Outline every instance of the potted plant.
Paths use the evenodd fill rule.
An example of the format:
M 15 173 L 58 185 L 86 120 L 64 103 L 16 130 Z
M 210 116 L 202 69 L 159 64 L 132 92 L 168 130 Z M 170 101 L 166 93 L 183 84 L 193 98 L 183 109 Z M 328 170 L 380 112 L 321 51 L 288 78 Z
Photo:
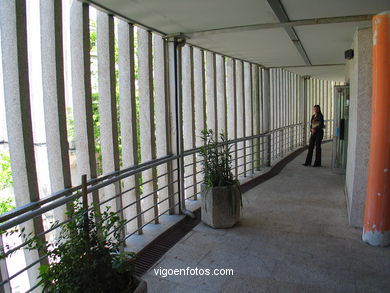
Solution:
M 202 131 L 202 139 L 205 145 L 201 148 L 200 153 L 203 158 L 202 162 L 204 179 L 202 186 L 202 197 L 201 216 L 204 223 L 214 228 L 228 228 L 233 226 L 239 221 L 242 204 L 242 195 L 238 181 L 234 179 L 232 172 L 231 161 L 231 147 L 227 142 L 227 138 L 225 134 L 219 133 L 220 142 L 216 141 L 213 131 L 206 129 Z
M 70 221 L 62 226 L 59 235 L 53 243 L 49 243 L 37 237 L 29 238 L 22 229 L 21 236 L 28 241 L 27 250 L 36 249 L 48 255 L 49 263 L 45 265 L 41 265 L 39 269 L 39 284 L 44 292 L 81 292 L 85 293 L 94 292 L 134 292 L 138 293 L 147 292 L 146 283 L 134 275 L 133 264 L 134 254 L 122 252 L 123 238 L 120 231 L 124 221 L 120 221 L 117 214 L 109 211 L 108 206 L 103 213 L 95 212 L 96 208 L 85 210 L 79 202 L 74 202 L 74 212 L 68 214 Z

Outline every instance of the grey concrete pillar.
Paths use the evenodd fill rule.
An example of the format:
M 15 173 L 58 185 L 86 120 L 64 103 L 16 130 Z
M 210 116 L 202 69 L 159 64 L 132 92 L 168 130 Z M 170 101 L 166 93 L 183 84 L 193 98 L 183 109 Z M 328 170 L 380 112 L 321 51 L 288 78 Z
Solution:
M 41 39 L 42 69 L 42 85 L 44 105 L 44 112 L 47 150 L 51 190 L 52 193 L 72 186 L 69 159 L 69 147 L 67 133 L 66 108 L 65 103 L 64 80 L 63 50 L 62 27 L 62 5 L 60 1 L 42 0 L 40 4 Z M 66 206 L 55 209 L 54 215 L 57 220 L 63 221 L 66 217 Z
M 156 156 L 157 158 L 165 156 L 168 154 L 168 137 L 167 133 L 168 123 L 168 107 L 166 91 L 165 44 L 165 42 L 160 35 L 154 34 L 153 37 L 154 59 L 154 84 L 156 131 Z M 158 188 L 162 190 L 158 192 L 159 208 L 160 213 L 163 213 L 169 210 L 169 198 L 168 175 L 158 177 Z M 168 164 L 163 164 L 157 167 L 158 176 L 168 173 Z M 161 189 L 164 185 L 167 188 Z
M 236 67 L 236 90 L 237 116 L 237 138 L 244 137 L 245 133 L 245 121 L 244 94 L 243 71 L 243 62 L 235 59 Z M 242 156 L 245 154 L 243 149 L 244 145 L 243 141 L 237 144 L 237 157 L 242 157 L 237 161 L 238 169 L 238 175 L 242 175 L 244 171 L 244 159 Z
M 179 122 L 177 118 L 179 105 L 178 104 L 178 92 L 176 83 L 177 77 L 178 60 L 177 52 L 177 48 L 174 39 L 170 39 L 167 44 L 167 50 L 166 63 L 168 67 L 168 72 L 167 77 L 169 89 L 168 93 L 169 101 L 169 133 L 170 149 L 170 154 L 177 155 L 179 152 L 179 138 L 178 134 Z M 172 188 L 170 195 L 172 197 L 169 202 L 170 202 L 170 214 L 175 214 L 179 213 L 179 196 L 178 171 L 172 171 L 177 170 L 178 166 L 178 160 L 173 160 L 168 163 L 168 178 L 170 185 Z
M 227 128 L 226 125 L 226 106 L 225 77 L 225 58 L 217 53 L 215 57 L 216 61 L 216 65 L 215 69 L 216 77 L 216 89 L 217 109 L 218 109 L 217 113 L 217 117 L 218 133 L 226 133 Z
M 263 131 L 268 132 L 271 130 L 272 106 L 271 96 L 273 88 L 270 82 L 270 68 L 263 68 L 263 98 L 264 104 L 262 113 L 263 121 Z M 271 166 L 271 135 L 267 135 L 264 142 L 265 152 L 265 162 L 266 166 Z
M 194 63 L 194 92 L 195 114 L 195 123 L 196 145 L 198 147 L 202 145 L 202 141 L 200 136 L 202 130 L 206 128 L 206 106 L 205 83 L 205 79 L 204 56 L 204 51 L 201 49 L 195 48 L 193 49 Z
M 193 80 L 192 59 L 191 48 L 186 44 L 182 49 L 182 92 L 183 114 L 183 144 L 184 150 L 191 150 L 194 146 L 194 111 Z M 185 198 L 188 198 L 196 194 L 194 186 L 196 183 L 193 176 L 190 175 L 194 173 L 193 156 L 185 156 L 184 159 L 184 165 L 186 165 L 184 172 L 185 180 Z
M 206 54 L 206 89 L 207 111 L 207 129 L 211 129 L 217 133 L 217 100 L 216 96 L 215 77 L 215 54 L 211 52 L 207 51 Z
M 307 118 L 307 103 L 308 99 L 307 95 L 308 91 L 308 78 L 309 77 L 305 76 L 299 78 L 300 96 L 300 116 L 301 118 L 300 123 L 302 123 L 303 137 L 303 145 L 307 145 L 307 128 L 306 124 Z
M 97 44 L 98 66 L 99 113 L 100 119 L 100 138 L 102 157 L 102 162 L 103 174 L 107 174 L 116 171 L 120 170 L 118 138 L 118 128 L 116 100 L 115 54 L 114 17 L 102 12 L 97 12 Z M 109 206 L 112 211 L 118 211 L 119 218 L 123 219 L 122 204 L 122 196 L 118 196 L 121 192 L 121 183 L 117 182 L 104 188 L 103 193 L 103 200 L 113 199 L 103 204 Z
M 256 135 L 260 134 L 260 107 L 259 84 L 259 67 L 256 65 L 252 65 L 251 71 L 252 73 L 252 111 L 253 115 L 252 124 L 252 135 Z M 253 142 L 253 153 L 252 160 L 253 170 L 260 170 L 260 139 L 254 139 Z
M 0 17 L 0 26 L 4 92 L 7 128 L 11 161 L 15 199 L 17 207 L 39 200 L 39 194 L 35 161 L 31 117 L 28 66 L 27 33 L 26 22 L 26 4 L 24 0 L 6 0 L 1 2 Z M 26 235 L 31 232 L 35 234 L 43 232 L 42 217 L 36 217 L 34 220 L 27 222 L 24 225 Z M 39 262 L 28 270 L 30 285 L 34 286 L 37 282 Z M 25 251 L 25 256 L 27 265 L 31 264 L 39 258 L 37 251 Z M 47 261 L 41 261 L 42 264 Z
M 90 46 L 89 23 L 89 6 L 78 1 L 73 1 L 70 10 L 70 31 L 71 65 L 72 87 L 73 110 L 74 122 L 77 167 L 80 179 L 83 174 L 87 174 L 89 178 L 97 178 L 95 147 L 92 111 L 91 81 L 90 62 Z M 93 192 L 93 201 L 98 204 L 99 201 L 98 192 Z
M 204 50 L 193 47 L 193 70 L 194 92 L 195 124 L 195 146 L 197 147 L 202 146 L 203 142 L 201 138 L 201 131 L 206 128 L 206 106 L 205 83 L 205 79 L 204 56 Z M 203 180 L 203 175 L 201 172 L 196 176 L 196 180 L 198 184 Z M 196 170 L 199 171 L 203 168 L 200 162 L 196 166 Z M 197 193 L 200 191 L 200 186 L 196 186 L 198 187 Z
M 123 21 L 118 21 L 118 59 L 120 116 L 122 143 L 122 161 L 124 169 L 138 164 L 138 142 L 135 91 L 134 52 L 134 26 Z M 123 206 L 127 208 L 123 212 L 124 218 L 130 219 L 141 213 L 141 206 L 139 201 L 140 195 L 140 189 L 135 186 L 139 184 L 139 174 L 123 179 L 123 191 L 128 191 L 123 196 Z M 131 233 L 142 226 L 142 217 L 138 216 L 137 218 L 126 225 L 127 233 Z M 142 234 L 142 229 L 137 233 Z M 130 205 L 135 202 L 137 204 Z
M 155 159 L 155 134 L 154 109 L 152 63 L 152 33 L 138 27 L 138 72 L 139 94 L 140 129 L 141 147 L 141 159 L 143 163 Z M 150 209 L 157 201 L 156 185 L 155 174 L 155 168 L 144 171 L 142 175 L 143 182 L 153 180 L 150 182 L 143 184 L 143 197 L 149 195 L 148 197 L 142 200 L 142 209 L 145 210 L 149 209 L 144 215 L 145 223 L 150 221 L 155 217 L 156 209 Z
M 252 124 L 253 118 L 252 113 L 253 115 L 252 108 L 252 87 L 251 68 L 251 64 L 244 61 L 244 86 L 245 94 L 244 92 L 245 100 L 244 98 L 245 108 L 245 114 L 244 118 L 245 120 L 245 136 L 252 136 Z M 253 168 L 252 161 L 252 141 L 246 141 L 245 146 L 247 147 L 245 151 L 247 155 L 245 159 L 246 161 L 246 171 L 250 173 Z

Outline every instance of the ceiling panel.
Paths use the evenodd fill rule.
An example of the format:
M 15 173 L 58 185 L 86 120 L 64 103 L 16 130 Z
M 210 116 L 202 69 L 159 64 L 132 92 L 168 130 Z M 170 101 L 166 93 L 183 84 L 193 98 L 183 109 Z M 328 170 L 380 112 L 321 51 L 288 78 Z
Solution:
M 224 27 L 263 23 L 268 23 L 276 21 L 271 9 L 265 0 L 163 0 L 94 0 L 93 2 L 110 8 L 110 9 L 138 22 L 154 28 L 160 31 L 170 34 L 180 32 L 189 32 Z
M 351 46 L 354 34 L 357 28 L 370 26 L 371 22 L 360 22 L 358 23 L 350 23 L 336 24 L 318 25 L 295 27 L 295 29 L 311 61 L 313 65 L 320 64 L 336 64 L 345 63 L 344 55 L 344 51 L 350 48 Z
M 327 17 L 359 15 L 368 14 L 375 14 L 390 9 L 390 0 L 316 0 L 281 0 L 281 1 L 291 21 L 292 20 Z
M 231 33 L 226 33 L 214 34 L 207 37 L 201 37 L 188 40 L 192 44 L 207 48 L 224 54 L 240 58 L 267 66 L 280 66 L 287 65 L 291 66 L 300 65 L 304 65 L 303 60 L 286 33 L 283 29 L 280 28 L 276 29 L 246 31 Z

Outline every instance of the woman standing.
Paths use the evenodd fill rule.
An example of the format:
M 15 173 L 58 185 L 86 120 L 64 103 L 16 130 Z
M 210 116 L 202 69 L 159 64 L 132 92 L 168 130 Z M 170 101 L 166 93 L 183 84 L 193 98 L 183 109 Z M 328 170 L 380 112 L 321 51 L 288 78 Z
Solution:
M 314 146 L 316 147 L 316 154 L 315 161 L 313 167 L 321 167 L 321 145 L 323 137 L 324 131 L 323 132 L 324 124 L 324 118 L 319 105 L 315 105 L 313 108 L 313 115 L 311 119 L 311 123 L 310 128 L 311 134 L 309 144 L 309 148 L 305 163 L 302 165 L 306 166 L 310 166 L 312 162 L 312 158 L 313 154 Z

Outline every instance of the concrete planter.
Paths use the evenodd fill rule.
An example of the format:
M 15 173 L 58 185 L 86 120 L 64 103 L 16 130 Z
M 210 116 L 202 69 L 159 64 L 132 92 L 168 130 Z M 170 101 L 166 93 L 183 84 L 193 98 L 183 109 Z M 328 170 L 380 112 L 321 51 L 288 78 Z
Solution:
M 232 227 L 239 221 L 241 209 L 241 192 L 238 184 L 237 184 L 227 186 L 209 188 L 202 184 L 202 207 L 201 213 L 202 221 L 206 224 L 214 228 L 228 228 Z
M 132 292 L 135 293 L 147 293 L 147 283 L 143 280 L 139 278 L 136 278 L 138 282 L 138 284 L 134 291 Z

